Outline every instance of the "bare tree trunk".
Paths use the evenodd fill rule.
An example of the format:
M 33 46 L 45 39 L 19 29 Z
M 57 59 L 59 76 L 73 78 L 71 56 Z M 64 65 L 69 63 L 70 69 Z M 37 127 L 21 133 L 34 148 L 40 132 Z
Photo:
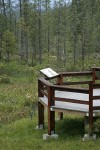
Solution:
M 23 41 L 22 36 L 22 29 L 20 29 L 20 50 L 19 51 L 20 59 L 21 63 L 23 58 L 23 53 L 22 49 L 23 49 L 22 45 Z M 19 0 L 19 5 L 20 9 L 19 7 L 20 11 L 20 19 L 22 19 L 22 0 Z
M 2 0 L 3 10 L 3 11 L 5 18 L 5 29 L 7 29 L 7 20 L 6 13 L 5 2 L 6 1 Z
M 74 68 L 76 64 L 76 40 L 77 36 L 75 32 L 74 33 Z
M 84 43 L 85 45 L 84 37 L 84 33 L 82 33 L 82 68 L 84 71 L 84 62 L 85 52 L 84 51 L 85 47 Z M 83 32 L 84 32 L 84 31 L 83 30 Z
M 41 0 L 38 0 L 38 8 L 39 18 L 38 22 L 39 20 L 39 62 L 41 65 L 42 61 L 42 45 L 41 32 Z
M 2 57 L 2 33 L 0 33 L 0 60 Z
M 11 7 L 11 0 L 8 0 L 9 10 L 9 28 L 11 32 L 12 30 L 12 20 Z

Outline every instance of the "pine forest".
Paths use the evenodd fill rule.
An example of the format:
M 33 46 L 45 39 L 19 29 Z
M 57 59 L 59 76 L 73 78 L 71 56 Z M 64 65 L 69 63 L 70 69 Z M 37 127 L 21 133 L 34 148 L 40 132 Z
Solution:
M 47 0 L 16 0 L 18 1 L 10 0 L 0 0 L 0 60 L 4 59 L 8 64 L 12 59 L 16 59 L 22 63 L 32 66 L 32 67 L 41 64 L 47 64 L 44 66 L 51 66 L 60 70 L 81 70 L 88 69 L 92 66 L 96 64 L 98 66 L 100 62 L 100 0 L 74 0 L 70 1 L 66 0 L 55 0 L 51 3 L 53 1 Z

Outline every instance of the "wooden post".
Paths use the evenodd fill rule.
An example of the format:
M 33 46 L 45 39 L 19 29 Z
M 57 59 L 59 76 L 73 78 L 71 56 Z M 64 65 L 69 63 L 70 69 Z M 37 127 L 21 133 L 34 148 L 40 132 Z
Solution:
M 58 85 L 62 85 L 63 81 L 63 77 L 61 73 L 57 78 L 57 83 Z
M 57 83 L 58 85 L 62 85 L 63 83 L 63 78 L 62 74 L 60 74 L 57 79 Z M 58 112 L 58 117 L 59 119 L 63 119 L 63 112 Z
M 91 82 L 89 85 L 89 134 L 92 135 L 93 125 L 93 84 Z
M 94 85 L 95 83 L 96 73 L 96 69 L 94 68 L 92 68 L 92 81 Z
M 51 108 L 51 106 L 55 105 L 55 102 L 53 98 L 54 98 L 54 90 L 50 87 L 48 87 L 48 135 L 54 134 L 55 132 L 55 112 L 50 110 Z
M 38 99 L 38 127 L 42 128 L 43 127 L 44 129 L 44 105 L 42 105 L 39 101 Z M 43 87 L 43 86 L 40 81 L 39 79 L 38 81 L 38 98 L 41 97 L 43 97 L 43 95 L 40 91 Z

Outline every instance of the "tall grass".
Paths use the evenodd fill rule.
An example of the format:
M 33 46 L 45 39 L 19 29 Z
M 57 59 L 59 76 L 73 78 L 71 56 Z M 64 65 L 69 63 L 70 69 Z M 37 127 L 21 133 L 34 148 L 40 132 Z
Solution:
M 37 115 L 35 115 L 32 121 L 30 118 L 24 118 L 16 121 L 8 125 L 3 125 L 0 129 L 0 149 L 3 150 L 20 150 L 18 149 L 25 150 L 36 150 L 40 149 L 47 150 L 53 149 L 51 150 L 85 150 L 83 149 L 90 150 L 99 150 L 100 146 L 100 140 L 98 139 L 95 141 L 89 141 L 83 142 L 82 139 L 82 135 L 81 130 L 83 133 L 83 129 L 81 129 L 82 121 L 80 117 L 79 120 L 75 119 L 75 117 L 73 121 L 73 118 L 69 119 L 69 117 L 65 117 L 67 118 L 61 123 L 60 121 L 56 122 L 56 125 L 61 127 L 56 128 L 56 132 L 60 133 L 59 134 L 59 138 L 56 140 L 53 139 L 45 141 L 42 138 L 43 133 L 47 133 L 47 129 L 43 130 L 36 130 L 35 128 L 37 124 Z M 74 124 L 72 128 L 72 126 L 74 120 Z M 61 125 L 63 126 L 60 126 Z

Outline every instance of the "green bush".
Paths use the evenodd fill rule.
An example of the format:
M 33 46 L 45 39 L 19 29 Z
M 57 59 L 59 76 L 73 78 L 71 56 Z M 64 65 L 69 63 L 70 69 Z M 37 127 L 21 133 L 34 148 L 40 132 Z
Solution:
M 96 132 L 100 132 L 100 118 L 99 120 L 98 118 L 94 124 L 94 131 Z
M 11 81 L 10 77 L 9 77 L 5 75 L 3 76 L 1 76 L 0 79 L 0 83 L 6 83 L 4 84 L 11 83 Z

